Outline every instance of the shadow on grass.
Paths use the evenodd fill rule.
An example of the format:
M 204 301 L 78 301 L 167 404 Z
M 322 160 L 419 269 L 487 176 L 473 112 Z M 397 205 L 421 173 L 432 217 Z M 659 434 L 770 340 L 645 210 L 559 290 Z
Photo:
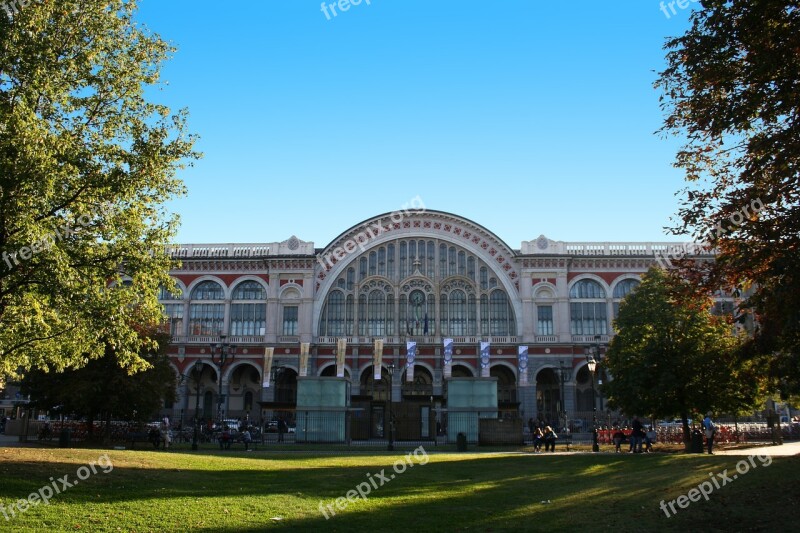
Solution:
M 468 529 L 507 531 L 577 528 L 588 531 L 607 530 L 624 531 L 690 529 L 713 516 L 712 526 L 728 530 L 759 529 L 763 524 L 764 506 L 757 513 L 748 507 L 755 492 L 761 501 L 772 498 L 785 503 L 786 498 L 797 497 L 796 478 L 800 473 L 800 458 L 776 459 L 773 468 L 759 468 L 714 494 L 709 502 L 702 501 L 668 519 L 659 508 L 661 499 L 672 500 L 708 478 L 708 474 L 734 469 L 738 458 L 658 455 L 644 456 L 596 455 L 558 456 L 530 456 L 430 455 L 428 465 L 417 464 L 403 473 L 393 471 L 392 466 L 403 454 L 348 457 L 277 455 L 223 455 L 108 452 L 116 466 L 110 474 L 97 473 L 84 483 L 58 496 L 60 504 L 79 506 L 106 506 L 124 514 L 163 506 L 173 517 L 174 522 L 159 522 L 159 530 L 173 531 L 191 522 L 198 512 L 229 513 L 225 518 L 209 518 L 213 523 L 194 523 L 191 529 L 228 532 L 252 532 L 288 528 L 295 530 L 398 530 L 435 531 Z M 75 468 L 84 463 L 63 462 L 49 465 L 31 461 L 4 462 L 0 461 L 4 477 L 0 492 L 1 501 L 11 501 L 37 490 L 50 476 L 75 478 Z M 334 501 L 371 477 L 381 484 L 380 471 L 396 477 L 370 493 L 367 500 L 359 499 L 340 511 Z M 337 515 L 326 520 L 319 508 L 331 504 Z M 253 515 L 253 509 L 266 509 L 270 513 Z M 158 468 L 159 463 L 169 463 L 175 468 Z M 154 466 L 133 467 L 137 462 Z M 229 509 L 239 503 L 244 510 Z M 284 518 L 274 523 L 270 515 Z M 136 528 L 122 523 L 122 529 Z

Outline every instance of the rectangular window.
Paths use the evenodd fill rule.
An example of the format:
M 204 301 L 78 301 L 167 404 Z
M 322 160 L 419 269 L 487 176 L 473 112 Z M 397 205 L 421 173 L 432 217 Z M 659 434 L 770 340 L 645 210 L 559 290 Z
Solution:
M 224 315 L 224 304 L 191 304 L 190 309 L 190 315 L 189 334 L 196 336 L 217 336 L 223 333 Z
M 593 303 L 588 302 L 584 303 L 570 302 L 571 330 L 572 335 L 603 335 L 607 334 L 607 322 L 606 303 L 603 302 Z
M 231 315 L 230 334 L 233 336 L 259 336 L 264 334 L 266 323 L 266 306 L 264 302 L 257 304 L 231 304 Z
M 283 309 L 283 335 L 290 336 L 298 336 L 298 306 L 285 306 Z
M 553 314 L 552 306 L 537 306 L 537 334 L 541 336 L 554 335 Z
M 184 308 L 183 304 L 164 304 L 164 312 L 167 318 L 166 329 L 172 337 L 176 337 L 184 335 L 183 326 L 183 314 Z

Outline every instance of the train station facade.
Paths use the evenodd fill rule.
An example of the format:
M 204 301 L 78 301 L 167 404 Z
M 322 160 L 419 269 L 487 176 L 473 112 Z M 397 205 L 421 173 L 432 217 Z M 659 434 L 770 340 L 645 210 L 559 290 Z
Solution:
M 447 406 L 448 379 L 481 376 L 496 379 L 500 415 L 575 423 L 579 432 L 595 411 L 599 419 L 612 416 L 595 385 L 605 377 L 602 368 L 603 347 L 613 335 L 612 323 L 620 302 L 639 282 L 639 277 L 668 251 L 668 243 L 567 243 L 540 236 L 514 249 L 484 226 L 454 214 L 424 210 L 377 216 L 351 227 L 322 249 L 296 237 L 273 243 L 224 245 L 202 244 L 176 246 L 169 251 L 181 264 L 172 273 L 181 293 L 161 292 L 173 341 L 168 353 L 180 378 L 179 399 L 164 414 L 189 422 L 196 416 L 264 420 L 278 412 L 291 413 L 295 408 L 298 376 L 344 376 L 349 380 L 350 406 L 369 422 L 361 431 L 364 437 L 381 437 L 388 410 L 421 421 L 416 437 L 425 437 Z M 594 381 L 587 367 L 587 352 L 601 361 Z M 379 372 L 374 371 L 376 339 L 384 343 Z M 223 344 L 236 355 L 220 368 L 219 355 Z M 415 358 L 409 362 L 409 343 L 415 343 Z M 337 366 L 337 350 L 344 349 L 344 356 Z

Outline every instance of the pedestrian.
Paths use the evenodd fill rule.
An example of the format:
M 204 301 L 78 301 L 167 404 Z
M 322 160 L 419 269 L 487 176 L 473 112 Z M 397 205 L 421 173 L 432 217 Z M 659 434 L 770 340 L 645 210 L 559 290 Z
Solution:
M 543 438 L 545 445 L 545 451 L 555 451 L 555 444 L 558 437 L 552 428 L 549 425 L 545 427 Z
M 224 428 L 222 433 L 219 438 L 219 444 L 221 450 L 226 450 L 230 449 L 231 442 L 232 438 L 230 431 L 227 425 Z
M 653 445 L 656 441 L 657 436 L 653 426 L 651 425 L 645 435 L 646 449 L 646 453 L 651 453 L 653 449 Z
M 249 446 L 252 440 L 252 437 L 249 428 L 245 428 L 242 434 L 242 440 L 244 444 L 245 448 L 245 451 L 249 451 Z
M 5 430 L 7 422 L 7 417 L 3 414 L 1 418 L 0 416 L 0 432 L 1 434 L 5 434 Z
M 287 431 L 288 427 L 286 423 L 283 418 L 284 417 L 280 417 L 278 420 L 278 442 L 284 442 L 284 433 Z
M 702 423 L 704 429 L 707 442 L 707 446 L 708 454 L 713 454 L 713 447 L 714 439 L 716 431 L 716 427 L 711 418 L 712 412 L 708 411 Z
M 536 453 L 540 452 L 544 436 L 542 430 L 539 428 L 535 428 L 533 434 L 533 440 L 534 452 Z
M 616 427 L 612 437 L 615 448 L 615 453 L 621 453 L 621 444 L 625 439 L 625 435 L 623 431 L 618 426 Z
M 637 415 L 634 415 L 632 423 L 631 443 L 629 453 L 642 453 L 642 446 L 644 435 L 643 426 Z

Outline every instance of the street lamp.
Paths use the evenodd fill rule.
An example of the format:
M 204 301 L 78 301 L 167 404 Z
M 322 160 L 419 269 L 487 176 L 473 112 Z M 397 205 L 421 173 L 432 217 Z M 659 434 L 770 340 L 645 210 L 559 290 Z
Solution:
M 393 433 L 394 427 L 394 420 L 392 408 L 393 373 L 395 368 L 393 363 L 390 363 L 387 367 L 389 375 L 388 408 L 389 415 L 388 432 L 388 442 L 387 451 L 393 451 L 394 449 L 393 441 L 394 437 Z
M 224 367 L 235 359 L 236 346 L 225 343 L 226 335 L 220 335 L 220 344 L 210 343 L 211 358 L 212 362 L 218 366 L 219 374 L 218 410 L 217 415 L 218 420 L 221 427 L 223 418 L 222 407 L 224 400 L 222 386 L 222 379 Z
M 567 429 L 568 423 L 565 402 L 565 385 L 567 381 L 569 381 L 570 376 L 568 372 L 570 368 L 563 363 L 565 361 L 559 360 L 558 364 L 560 395 L 560 412 L 558 413 L 559 417 L 563 422 L 563 428 Z
M 595 359 L 594 354 L 591 348 L 587 348 L 586 351 L 587 366 L 591 374 L 591 383 L 593 419 L 592 431 L 593 437 L 593 441 L 592 452 L 599 452 L 596 413 L 595 389 L 594 382 L 597 363 Z
M 196 398 L 194 418 L 194 429 L 192 446 L 192 450 L 195 451 L 198 449 L 198 434 L 199 416 L 198 418 L 199 408 L 200 386 L 202 374 L 202 368 L 203 364 L 201 359 L 196 360 L 192 371 L 196 382 Z

